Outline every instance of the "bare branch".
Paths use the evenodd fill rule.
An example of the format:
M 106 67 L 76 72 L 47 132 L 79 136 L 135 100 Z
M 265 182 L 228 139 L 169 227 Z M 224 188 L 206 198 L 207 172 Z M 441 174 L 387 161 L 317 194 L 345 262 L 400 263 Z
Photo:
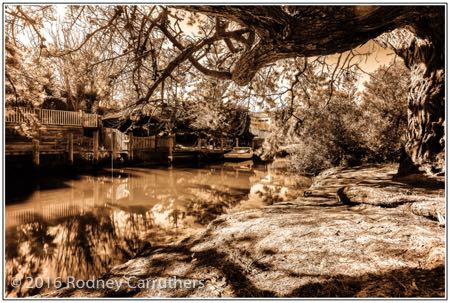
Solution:
M 167 65 L 163 72 L 160 76 L 148 89 L 147 94 L 143 98 L 139 99 L 136 103 L 137 104 L 145 103 L 152 95 L 156 89 L 166 78 L 170 76 L 174 69 L 178 67 L 184 61 L 190 59 L 188 58 L 193 56 L 191 55 L 202 48 L 206 45 L 213 43 L 215 41 L 221 40 L 223 37 L 227 37 L 247 32 L 247 30 L 238 30 L 231 32 L 226 32 L 221 35 L 215 35 L 209 38 L 203 40 L 197 44 L 184 48 L 182 52 L 173 60 Z M 221 72 L 223 76 L 224 72 Z
M 85 38 L 76 48 L 62 52 L 56 53 L 52 53 L 51 55 L 55 57 L 62 57 L 70 54 L 80 50 L 95 34 L 103 30 L 108 29 L 121 14 L 122 13 L 120 9 L 117 9 L 115 13 L 111 19 L 109 20 L 107 24 L 98 28 L 92 32 L 87 34 Z
M 222 71 L 212 70 L 207 68 L 202 65 L 192 56 L 193 52 L 188 56 L 188 60 L 194 65 L 194 67 L 198 70 L 204 74 L 210 76 L 215 77 L 221 79 L 231 79 L 231 73 L 226 71 Z M 158 26 L 164 34 L 171 42 L 174 45 L 180 50 L 183 51 L 186 49 L 170 32 L 165 26 Z M 223 33 L 219 35 L 215 36 L 215 37 L 212 41 L 220 40 L 222 36 L 231 36 L 235 34 L 232 31 L 227 33 Z M 238 31 L 244 33 L 244 30 Z

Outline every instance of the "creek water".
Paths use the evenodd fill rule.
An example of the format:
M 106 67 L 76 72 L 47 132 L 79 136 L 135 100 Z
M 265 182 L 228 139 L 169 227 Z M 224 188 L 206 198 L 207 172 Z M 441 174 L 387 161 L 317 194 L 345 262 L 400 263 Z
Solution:
M 22 184 L 7 184 L 7 198 L 5 210 L 6 290 L 8 296 L 26 296 L 41 292 L 35 281 L 46 283 L 56 280 L 64 281 L 70 277 L 77 279 L 91 279 L 99 276 L 113 266 L 127 261 L 146 249 L 178 240 L 205 228 L 208 223 L 221 214 L 245 208 L 255 208 L 278 201 L 295 198 L 297 188 L 307 186 L 304 178 L 298 182 L 281 174 L 273 174 L 269 165 L 255 165 L 251 162 L 212 165 L 198 168 L 125 168 L 110 170 L 101 175 L 82 175 L 72 178 L 50 177 L 40 179 L 30 190 L 17 194 Z M 11 281 L 20 279 L 20 287 L 11 287 Z M 14 194 L 8 192 L 15 189 Z

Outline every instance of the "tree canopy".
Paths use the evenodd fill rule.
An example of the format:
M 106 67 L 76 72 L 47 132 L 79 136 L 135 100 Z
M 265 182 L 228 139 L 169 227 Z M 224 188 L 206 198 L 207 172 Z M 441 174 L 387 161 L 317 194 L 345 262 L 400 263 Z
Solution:
M 105 107 L 120 109 L 126 107 L 139 109 L 142 104 L 161 106 L 170 102 L 183 102 L 205 84 L 204 79 L 213 83 L 219 79 L 227 87 L 220 97 L 221 102 L 250 103 L 254 106 L 292 106 L 296 98 L 308 102 L 308 91 L 304 90 L 305 96 L 294 94 L 292 89 L 308 79 L 308 70 L 313 65 L 329 86 L 326 98 L 330 100 L 343 75 L 356 68 L 363 55 L 353 51 L 357 46 L 375 38 L 384 46 L 393 48 L 411 70 L 413 79 L 408 100 L 409 120 L 406 148 L 413 161 L 420 166 L 430 164 L 432 169 L 441 169 L 443 162 L 443 112 L 444 6 L 189 6 L 121 5 L 102 6 L 92 5 L 70 5 L 63 8 L 56 6 L 33 6 L 7 5 L 5 11 L 5 29 L 8 53 L 6 80 L 10 87 L 7 100 L 23 101 L 30 99 L 14 84 L 27 83 L 34 95 L 42 95 L 35 100 L 63 100 L 67 107 L 74 110 L 82 109 L 92 111 Z M 25 73 L 14 72 L 24 68 L 26 62 L 18 56 L 19 50 L 26 50 L 27 57 L 32 58 L 36 68 L 41 67 L 37 81 L 24 81 Z M 341 53 L 336 63 L 332 64 L 323 56 Z M 430 85 L 428 89 L 419 89 L 423 80 Z M 424 109 L 429 112 L 425 119 L 420 118 Z M 429 102 L 437 106 L 423 106 Z

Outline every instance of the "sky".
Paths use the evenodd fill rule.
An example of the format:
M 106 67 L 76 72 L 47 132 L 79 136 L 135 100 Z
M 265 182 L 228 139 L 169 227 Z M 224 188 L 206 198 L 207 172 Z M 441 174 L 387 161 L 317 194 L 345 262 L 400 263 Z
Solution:
M 358 90 L 361 91 L 364 89 L 364 82 L 370 80 L 370 76 L 366 73 L 372 73 L 373 72 L 383 65 L 388 65 L 393 60 L 396 55 L 393 50 L 384 48 L 372 40 L 369 40 L 368 42 L 354 50 L 362 54 L 365 53 L 371 53 L 363 59 L 359 64 L 359 66 L 365 73 L 361 71 L 361 76 L 358 81 Z M 336 64 L 339 54 L 336 54 L 329 56 L 328 63 Z M 343 58 L 349 52 L 345 52 Z M 398 56 L 396 60 L 399 60 Z

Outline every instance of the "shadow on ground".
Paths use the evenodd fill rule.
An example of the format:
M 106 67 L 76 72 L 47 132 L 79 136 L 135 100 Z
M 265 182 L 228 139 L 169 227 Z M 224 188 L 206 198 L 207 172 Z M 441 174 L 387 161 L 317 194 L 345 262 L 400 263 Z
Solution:
M 411 190 L 410 186 L 391 180 L 396 170 L 395 166 L 372 167 L 332 170 L 319 176 L 311 187 L 312 195 L 292 201 L 278 203 L 259 209 L 252 209 L 221 216 L 210 223 L 205 231 L 168 246 L 160 247 L 149 247 L 127 262 L 111 269 L 102 278 L 122 282 L 122 286 L 118 291 L 110 289 L 64 289 L 48 292 L 44 296 L 57 297 L 282 297 L 445 297 L 445 228 L 423 216 L 418 216 L 401 205 L 397 207 L 388 208 L 367 204 L 352 206 L 342 205 L 336 198 L 336 190 L 341 187 L 354 185 L 403 190 Z M 204 287 L 188 288 L 153 287 L 136 289 L 124 283 L 129 276 L 135 279 L 163 280 L 172 277 L 204 282 Z M 444 205 L 443 190 L 415 189 L 425 195 L 432 195 Z

